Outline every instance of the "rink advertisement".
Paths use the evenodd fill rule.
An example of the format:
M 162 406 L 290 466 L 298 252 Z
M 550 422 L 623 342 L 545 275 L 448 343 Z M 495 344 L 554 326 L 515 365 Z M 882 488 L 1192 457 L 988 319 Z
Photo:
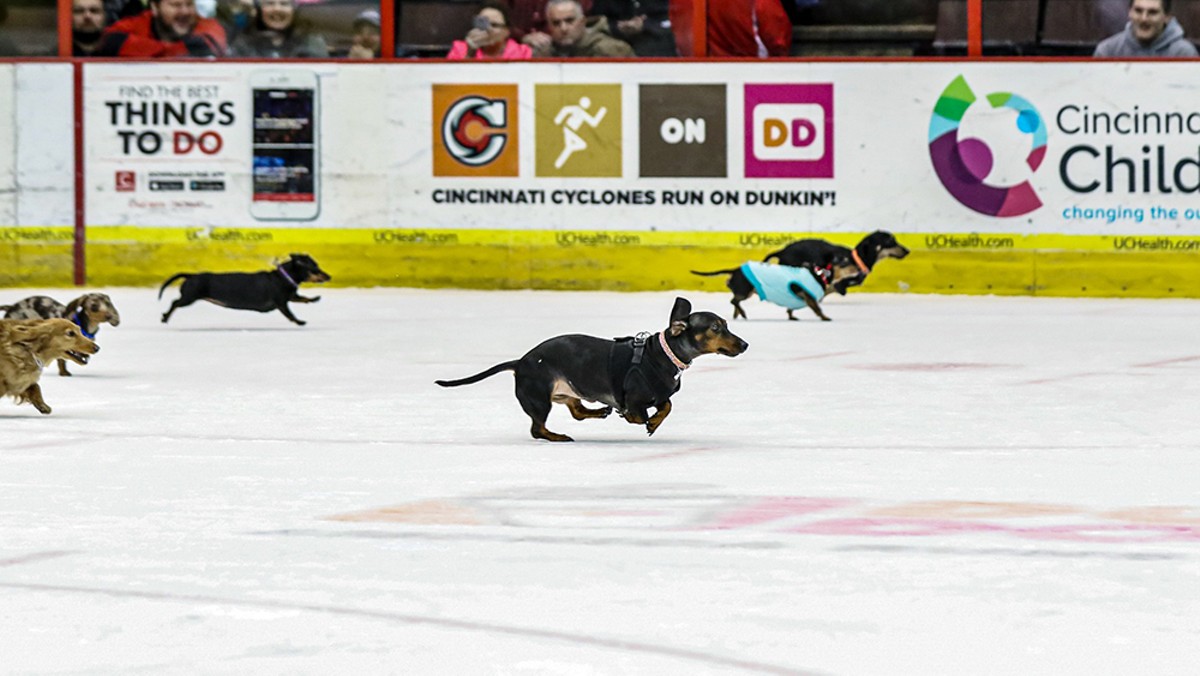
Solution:
M 179 227 L 192 234 L 214 228 L 277 229 L 283 227 L 333 227 L 369 216 L 374 203 L 384 201 L 382 165 L 370 162 L 379 150 L 353 121 L 365 110 L 381 109 L 383 101 L 373 96 L 368 71 L 379 73 L 378 67 L 340 68 L 327 64 L 299 65 L 213 65 L 98 64 L 86 70 L 87 117 L 88 219 L 90 226 Z M 345 150 L 326 152 L 326 144 Z
M 0 63 L 0 286 L 31 285 L 68 285 L 72 282 L 74 170 L 72 138 L 71 66 L 67 64 L 41 62 L 37 63 Z
M 341 272 L 339 283 L 492 288 L 722 289 L 720 279 L 694 277 L 688 270 L 725 268 L 757 259 L 801 237 L 821 237 L 850 247 L 876 228 L 893 231 L 914 254 L 873 269 L 865 290 L 1026 294 L 1200 296 L 1200 202 L 1200 108 L 1193 106 L 1186 63 L 770 62 L 747 65 L 721 62 L 637 63 L 511 63 L 486 65 L 450 63 L 89 63 L 84 67 L 85 189 L 88 275 L 99 284 L 146 284 L 184 268 L 246 269 L 302 248 Z

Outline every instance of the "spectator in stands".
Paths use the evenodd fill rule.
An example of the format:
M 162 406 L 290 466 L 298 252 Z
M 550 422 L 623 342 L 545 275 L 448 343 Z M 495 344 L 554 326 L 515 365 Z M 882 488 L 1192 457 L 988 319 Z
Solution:
M 753 57 L 786 56 L 790 54 L 792 39 L 792 24 L 779 0 L 709 0 L 707 17 L 707 31 L 708 55 L 722 57 Z
M 1129 20 L 1125 30 L 1101 41 L 1095 49 L 1094 57 L 1197 57 L 1198 53 L 1194 45 L 1185 38 L 1183 28 L 1171 14 L 1171 0 L 1130 0 L 1128 16 Z
M 635 55 L 629 44 L 612 36 L 609 31 L 607 21 L 604 17 L 597 17 L 589 26 L 579 0 L 549 0 L 544 11 L 549 34 L 534 30 L 521 41 L 532 48 L 535 57 L 631 57 Z
M 257 8 L 254 0 L 223 0 L 217 4 L 215 17 L 225 29 L 228 42 L 232 45 L 238 36 L 249 29 L 256 19 L 257 15 Z
M 104 0 L 104 25 L 114 24 L 125 17 L 131 17 L 146 11 L 146 6 L 142 4 L 142 0 Z
M 104 31 L 101 43 L 93 55 L 145 58 L 193 56 L 191 57 L 216 57 L 224 55 L 227 47 L 224 29 L 215 19 L 199 18 L 193 0 L 150 0 L 150 8 L 138 15 L 120 20 Z
M 229 55 L 239 57 L 290 58 L 324 58 L 329 56 L 329 50 L 322 35 L 312 32 L 310 23 L 301 19 L 294 0 L 258 0 L 255 21 L 230 44 Z
M 506 4 L 498 0 L 485 0 L 475 18 L 475 25 L 467 34 L 464 40 L 454 41 L 446 59 L 528 59 L 532 57 L 531 47 L 519 43 L 511 38 L 511 27 L 509 9 Z
M 678 55 L 669 17 L 669 0 L 594 0 L 589 15 L 605 17 L 610 28 L 615 28 L 612 35 L 629 43 L 637 56 L 650 57 L 673 57 Z
M 364 10 L 356 18 L 353 23 L 353 29 L 354 33 L 351 46 L 346 56 L 353 59 L 372 59 L 381 57 L 381 18 L 379 12 L 375 10 Z
M 105 9 L 104 0 L 73 0 L 72 15 L 72 38 L 73 44 L 72 55 L 78 57 L 92 56 L 99 45 L 103 31 L 107 23 Z

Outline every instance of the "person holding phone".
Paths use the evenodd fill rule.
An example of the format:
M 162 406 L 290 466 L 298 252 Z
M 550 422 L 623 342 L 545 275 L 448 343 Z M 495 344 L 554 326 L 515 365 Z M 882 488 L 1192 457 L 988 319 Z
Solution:
M 298 16 L 295 0 L 260 0 L 256 4 L 256 18 L 245 31 L 238 35 L 230 45 L 229 55 L 237 57 L 286 58 L 324 58 L 329 56 L 329 49 L 322 35 L 312 32 L 309 24 Z
M 497 0 L 485 0 L 474 18 L 473 27 L 467 34 L 464 40 L 454 41 L 446 59 L 495 59 L 512 60 L 531 59 L 533 49 L 512 39 L 509 8 L 506 4 Z

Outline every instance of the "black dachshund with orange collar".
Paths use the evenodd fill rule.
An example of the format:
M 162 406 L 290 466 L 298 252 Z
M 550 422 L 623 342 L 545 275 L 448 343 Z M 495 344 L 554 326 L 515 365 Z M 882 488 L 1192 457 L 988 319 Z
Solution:
M 763 260 L 768 263 L 774 258 L 778 264 L 793 267 L 809 266 L 815 269 L 826 269 L 837 262 L 852 259 L 859 269 L 860 274 L 848 277 L 831 284 L 832 288 L 844 296 L 848 287 L 861 285 L 878 262 L 886 258 L 904 259 L 911 251 L 898 242 L 892 233 L 880 229 L 866 236 L 852 249 L 820 239 L 802 239 L 791 243 L 781 250 L 768 254 Z

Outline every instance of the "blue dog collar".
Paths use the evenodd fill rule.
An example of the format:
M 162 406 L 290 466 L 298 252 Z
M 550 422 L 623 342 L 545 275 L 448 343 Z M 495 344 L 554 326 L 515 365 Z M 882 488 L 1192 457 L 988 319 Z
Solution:
M 82 311 L 78 310 L 71 316 L 71 321 L 78 326 L 83 336 L 91 340 L 95 340 L 95 337 L 99 330 L 99 326 L 94 332 L 89 332 L 86 327 L 86 323 L 82 315 Z

